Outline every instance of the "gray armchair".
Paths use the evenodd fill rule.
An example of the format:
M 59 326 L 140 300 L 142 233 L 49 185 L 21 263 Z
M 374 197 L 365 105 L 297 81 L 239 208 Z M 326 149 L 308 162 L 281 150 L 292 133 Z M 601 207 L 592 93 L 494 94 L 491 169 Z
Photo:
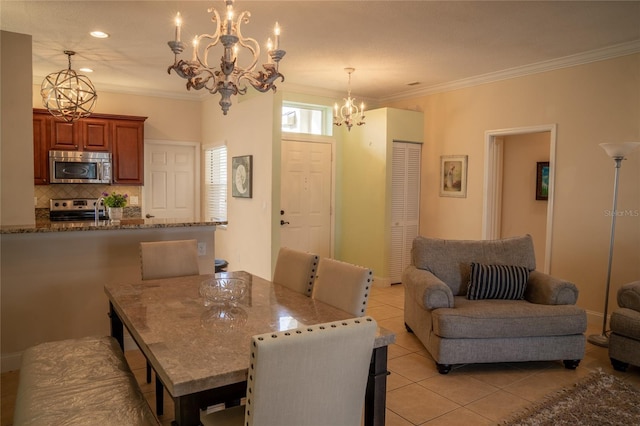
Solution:
M 623 286 L 618 290 L 617 297 L 618 304 L 620 308 L 615 310 L 612 314 L 610 323 L 611 333 L 609 339 L 609 354 L 612 365 L 617 371 L 626 371 L 629 364 L 640 366 L 640 281 L 636 281 Z
M 434 359 L 440 374 L 447 374 L 454 364 L 529 361 L 538 360 L 563 360 L 566 368 L 575 369 L 583 357 L 585 348 L 586 314 L 584 310 L 576 306 L 578 291 L 575 285 L 535 270 L 535 257 L 531 235 L 506 239 L 475 241 L 451 240 L 418 237 L 413 241 L 411 265 L 404 270 L 402 279 L 405 289 L 405 326 L 416 335 Z

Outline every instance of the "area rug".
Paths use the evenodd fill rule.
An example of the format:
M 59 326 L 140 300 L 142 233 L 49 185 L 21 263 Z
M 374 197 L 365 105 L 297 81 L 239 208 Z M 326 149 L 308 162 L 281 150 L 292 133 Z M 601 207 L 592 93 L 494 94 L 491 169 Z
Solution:
M 565 388 L 546 397 L 539 403 L 511 417 L 502 424 L 509 426 L 578 425 L 618 425 L 623 426 L 640 425 L 640 390 L 611 375 L 598 371 L 591 374 L 571 387 Z

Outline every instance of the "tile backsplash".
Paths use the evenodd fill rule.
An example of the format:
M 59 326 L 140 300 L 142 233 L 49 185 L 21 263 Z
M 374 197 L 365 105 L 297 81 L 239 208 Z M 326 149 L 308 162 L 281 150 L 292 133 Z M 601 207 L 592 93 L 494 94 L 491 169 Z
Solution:
M 138 209 L 142 204 L 142 187 L 138 186 L 96 185 L 98 184 L 52 184 L 50 185 L 36 185 L 34 193 L 36 198 L 36 208 L 49 208 L 49 203 L 50 199 L 72 198 L 99 198 L 103 192 L 109 193 L 114 192 L 126 194 L 130 197 L 133 196 L 138 196 Z

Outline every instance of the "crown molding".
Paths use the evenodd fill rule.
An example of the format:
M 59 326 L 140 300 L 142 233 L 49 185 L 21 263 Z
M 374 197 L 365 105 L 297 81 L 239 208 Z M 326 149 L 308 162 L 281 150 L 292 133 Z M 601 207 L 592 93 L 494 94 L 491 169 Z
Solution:
M 556 70 L 633 54 L 640 53 L 640 39 L 628 42 L 555 59 L 476 76 L 417 89 L 411 89 L 377 99 L 356 97 L 367 105 L 367 109 L 386 103 L 471 87 L 524 76 Z M 100 91 L 124 94 L 193 101 L 202 101 L 208 98 L 208 92 L 199 93 L 195 91 L 177 90 L 173 91 L 112 85 L 99 83 L 96 88 L 99 97 Z M 282 91 L 329 98 L 342 99 L 346 92 L 288 83 L 281 86 Z M 33 84 L 40 86 L 45 77 L 33 75 Z
M 485 74 L 450 82 L 434 85 L 421 89 L 404 91 L 388 97 L 381 98 L 379 102 L 388 102 L 401 100 L 461 89 L 504 80 L 585 64 L 633 54 L 640 53 L 640 39 L 615 45 L 555 59 Z
M 93 82 L 99 98 L 101 91 L 118 94 L 133 95 L 164 98 L 177 100 L 200 101 L 206 99 L 208 93 L 199 93 L 196 91 L 187 91 L 182 89 L 179 91 L 160 90 L 140 87 L 134 87 L 115 85 L 111 84 L 97 83 Z M 39 76 L 33 75 L 33 85 L 40 86 L 46 76 Z

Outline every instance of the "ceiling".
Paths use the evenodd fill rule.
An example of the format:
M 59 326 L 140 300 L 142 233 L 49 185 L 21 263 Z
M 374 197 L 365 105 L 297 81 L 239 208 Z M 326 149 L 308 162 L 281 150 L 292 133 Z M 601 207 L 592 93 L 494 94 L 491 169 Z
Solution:
M 541 70 L 640 51 L 640 1 L 467 1 L 252 1 L 236 0 L 235 12 L 251 11 L 250 21 L 242 26 L 244 34 L 256 39 L 263 49 L 276 20 L 282 28 L 281 48 L 288 52 L 279 67 L 286 80 L 277 86 L 292 88 L 304 87 L 309 93 L 346 94 L 347 76 L 344 67 L 357 68 L 352 78 L 352 91 L 355 98 L 378 102 L 424 93 L 464 82 L 503 78 L 530 70 Z M 181 97 L 200 97 L 202 93 L 185 91 L 185 80 L 166 72 L 174 59 L 166 41 L 174 39 L 174 18 L 178 10 L 183 17 L 182 40 L 189 40 L 196 34 L 215 32 L 207 8 L 225 9 L 223 0 L 197 1 L 48 1 L 0 0 L 1 30 L 33 35 L 33 80 L 39 84 L 46 75 L 68 67 L 64 50 L 75 50 L 71 68 L 90 67 L 96 71 L 88 75 L 98 89 Z M 112 35 L 105 40 L 93 39 L 88 33 L 97 28 Z M 222 51 L 216 47 L 209 62 L 217 63 Z M 182 55 L 190 59 L 191 48 Z

